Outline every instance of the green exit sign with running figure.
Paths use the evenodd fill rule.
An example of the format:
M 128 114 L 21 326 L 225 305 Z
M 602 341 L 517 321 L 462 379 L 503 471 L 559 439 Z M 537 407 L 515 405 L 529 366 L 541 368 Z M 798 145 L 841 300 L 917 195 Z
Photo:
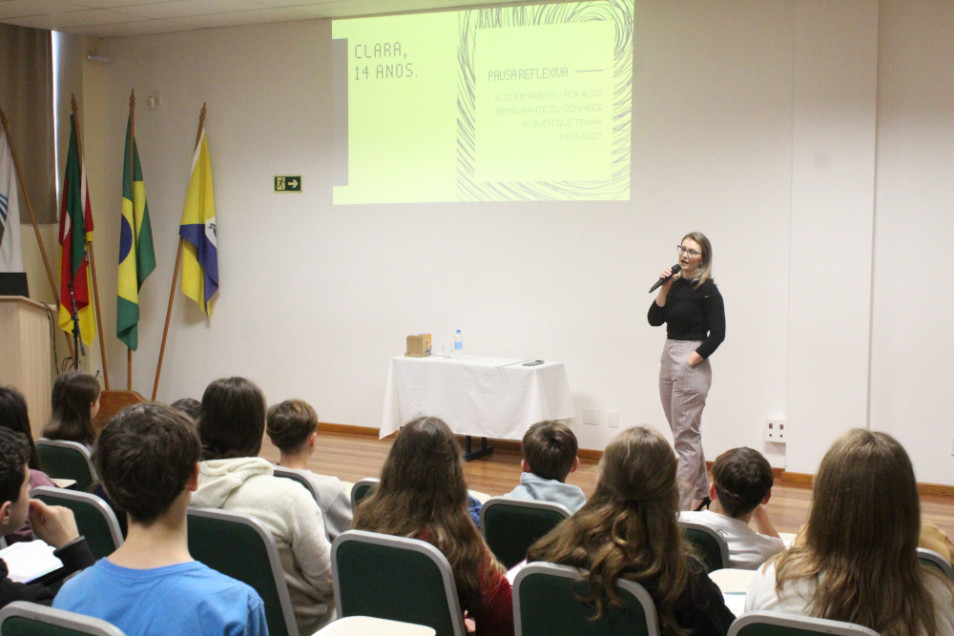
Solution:
M 300 192 L 302 191 L 300 175 L 294 175 L 290 176 L 274 176 L 274 192 Z

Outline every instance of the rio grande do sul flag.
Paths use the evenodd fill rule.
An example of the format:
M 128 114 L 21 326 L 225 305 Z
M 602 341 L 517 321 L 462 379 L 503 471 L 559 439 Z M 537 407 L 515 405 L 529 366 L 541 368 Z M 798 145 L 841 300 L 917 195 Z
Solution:
M 73 329 L 72 310 L 74 302 L 79 318 L 80 333 L 84 343 L 90 345 L 95 335 L 94 313 L 90 298 L 91 287 L 89 261 L 86 243 L 93 240 L 93 224 L 84 165 L 79 156 L 74 115 L 70 115 L 71 129 L 69 149 L 63 183 L 59 223 L 59 247 L 61 282 L 59 304 L 59 325 L 65 332 L 72 333 Z

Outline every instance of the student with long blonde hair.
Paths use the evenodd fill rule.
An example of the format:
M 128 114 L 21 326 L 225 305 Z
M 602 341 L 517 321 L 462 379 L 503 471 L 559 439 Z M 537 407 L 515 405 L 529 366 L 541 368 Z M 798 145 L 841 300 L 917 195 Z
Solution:
M 779 555 L 759 569 L 747 592 L 746 610 L 772 610 L 856 623 L 875 630 L 884 636 L 954 635 L 954 593 L 949 582 L 931 568 L 919 564 L 916 553 L 920 526 L 919 499 L 912 463 L 902 446 L 888 434 L 854 428 L 837 439 L 822 460 L 813 484 L 813 501 L 802 543 Z
M 401 428 L 382 469 L 380 485 L 355 510 L 353 528 L 392 535 L 421 539 L 435 545 L 447 558 L 453 571 L 461 608 L 475 621 L 477 636 L 508 636 L 514 632 L 511 589 L 500 565 L 491 554 L 467 512 L 467 491 L 460 448 L 447 424 L 438 418 L 424 417 L 414 420 Z
M 578 567 L 589 584 L 588 602 L 600 613 L 608 606 L 622 604 L 614 588 L 616 580 L 622 578 L 643 584 L 654 600 L 664 636 L 712 635 L 725 634 L 734 617 L 725 605 L 723 596 L 684 541 L 676 520 L 679 497 L 676 475 L 677 461 L 671 446 L 658 432 L 645 426 L 621 431 L 605 449 L 595 493 L 579 511 L 533 545 L 528 554 L 528 561 L 546 561 Z

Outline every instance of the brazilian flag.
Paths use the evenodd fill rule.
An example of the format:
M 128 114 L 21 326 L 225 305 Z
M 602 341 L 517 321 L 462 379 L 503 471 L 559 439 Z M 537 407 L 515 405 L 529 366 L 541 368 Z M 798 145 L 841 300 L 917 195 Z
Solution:
M 156 268 L 152 234 L 140 160 L 132 130 L 132 119 L 131 114 L 127 126 L 123 174 L 123 192 L 118 275 L 117 335 L 131 351 L 138 348 L 139 292 L 145 279 Z

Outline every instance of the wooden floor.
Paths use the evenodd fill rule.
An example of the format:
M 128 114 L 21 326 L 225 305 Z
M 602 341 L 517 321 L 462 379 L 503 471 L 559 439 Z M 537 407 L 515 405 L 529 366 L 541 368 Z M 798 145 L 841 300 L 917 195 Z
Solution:
M 382 440 L 372 436 L 320 432 L 315 452 L 308 465 L 315 472 L 337 476 L 344 480 L 353 482 L 365 477 L 378 477 L 394 437 Z M 469 462 L 464 466 L 469 488 L 494 496 L 509 492 L 518 484 L 520 471 L 520 453 L 496 451 L 489 456 Z M 768 505 L 769 513 L 780 532 L 795 532 L 806 520 L 811 501 L 811 488 L 798 484 L 775 484 L 772 499 Z M 954 496 L 922 495 L 922 514 L 924 519 L 939 525 L 949 536 L 954 537 Z M 595 461 L 581 461 L 580 468 L 568 478 L 568 482 L 578 485 L 589 495 L 594 489 L 598 474 L 598 467 Z M 261 455 L 272 461 L 278 460 L 278 452 L 266 438 Z

